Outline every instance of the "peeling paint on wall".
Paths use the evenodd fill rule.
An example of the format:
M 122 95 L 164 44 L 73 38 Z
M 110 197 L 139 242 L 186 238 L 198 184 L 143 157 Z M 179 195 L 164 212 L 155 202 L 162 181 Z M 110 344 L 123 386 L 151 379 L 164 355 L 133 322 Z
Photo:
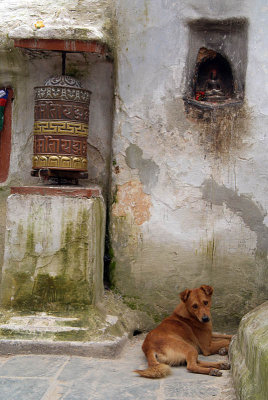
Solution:
M 150 216 L 151 199 L 150 196 L 144 193 L 141 182 L 134 180 L 118 186 L 118 189 L 116 199 L 116 203 L 113 205 L 112 212 L 114 216 L 121 217 L 130 214 L 133 216 L 134 220 L 137 225 L 141 225 L 145 222 L 149 220 Z

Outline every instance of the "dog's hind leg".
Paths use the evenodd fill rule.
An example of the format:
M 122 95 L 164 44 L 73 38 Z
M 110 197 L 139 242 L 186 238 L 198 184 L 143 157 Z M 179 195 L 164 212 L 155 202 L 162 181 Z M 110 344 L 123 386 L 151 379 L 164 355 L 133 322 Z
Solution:
M 167 343 L 168 344 L 162 345 L 161 349 L 157 353 L 157 359 L 160 363 L 164 363 L 173 366 L 184 364 L 186 360 L 185 356 L 184 351 L 180 350 L 182 349 L 185 342 L 184 341 L 175 339 L 169 338 Z
M 213 365 L 214 363 L 207 363 L 209 364 L 198 361 L 198 353 L 196 349 L 193 349 L 190 345 L 186 355 L 187 369 L 191 372 L 195 373 L 204 374 L 215 376 L 221 376 L 222 374 L 219 370 L 219 368 L 217 368 L 220 363 L 216 363 L 215 362 L 215 366 Z

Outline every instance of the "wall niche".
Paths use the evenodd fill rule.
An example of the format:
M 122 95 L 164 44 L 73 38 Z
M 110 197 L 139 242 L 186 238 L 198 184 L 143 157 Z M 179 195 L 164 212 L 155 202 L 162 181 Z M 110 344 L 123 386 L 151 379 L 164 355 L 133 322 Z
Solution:
M 189 48 L 187 64 L 187 71 L 186 87 L 184 99 L 186 107 L 186 111 L 193 107 L 198 109 L 197 116 L 201 118 L 200 110 L 205 110 L 228 107 L 239 106 L 243 103 L 245 87 L 245 80 L 247 61 L 247 21 L 244 19 L 231 19 L 214 21 L 210 20 L 201 19 L 189 22 Z

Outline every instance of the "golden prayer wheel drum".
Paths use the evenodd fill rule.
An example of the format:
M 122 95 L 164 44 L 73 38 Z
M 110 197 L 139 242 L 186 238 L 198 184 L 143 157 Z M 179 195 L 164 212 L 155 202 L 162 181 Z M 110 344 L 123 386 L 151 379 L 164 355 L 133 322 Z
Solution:
M 50 176 L 68 178 L 87 178 L 87 145 L 90 97 L 91 92 L 82 88 L 80 82 L 72 77 L 66 76 L 50 77 L 42 86 L 34 88 L 35 96 L 34 131 L 34 144 L 33 167 L 32 175 Z

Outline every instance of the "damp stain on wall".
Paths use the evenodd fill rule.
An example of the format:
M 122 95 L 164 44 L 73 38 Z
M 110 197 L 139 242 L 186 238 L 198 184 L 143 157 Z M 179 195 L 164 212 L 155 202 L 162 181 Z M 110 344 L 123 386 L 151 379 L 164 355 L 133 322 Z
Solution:
M 156 184 L 158 180 L 159 166 L 152 160 L 143 158 L 143 152 L 136 144 L 131 144 L 126 150 L 126 162 L 129 167 L 133 169 L 138 169 L 140 179 L 143 185 L 144 193 L 150 194 L 152 189 Z
M 214 205 L 218 205 L 222 206 L 224 204 L 232 211 L 236 214 L 241 217 L 246 226 L 250 228 L 250 230 L 256 233 L 257 237 L 257 243 L 256 252 L 260 255 L 267 256 L 268 246 L 268 228 L 264 223 L 264 219 L 267 213 L 249 197 L 243 194 L 239 194 L 233 190 L 226 187 L 226 186 L 217 184 L 213 178 L 211 178 L 204 181 L 201 188 L 203 199 Z

